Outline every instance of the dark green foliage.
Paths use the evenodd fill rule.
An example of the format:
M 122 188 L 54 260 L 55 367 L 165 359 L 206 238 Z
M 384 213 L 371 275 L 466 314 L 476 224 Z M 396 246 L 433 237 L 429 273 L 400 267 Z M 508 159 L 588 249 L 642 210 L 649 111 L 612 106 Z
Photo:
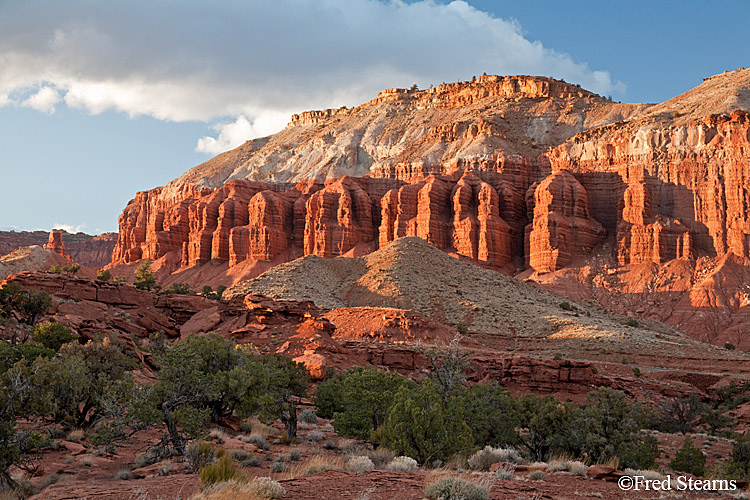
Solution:
M 568 311 L 572 310 L 572 307 L 570 303 L 566 301 L 559 303 L 559 307 L 564 310 Z
M 626 323 L 628 326 L 633 327 L 637 327 L 639 326 L 639 322 L 635 319 L 633 318 L 629 318 Z
M 571 405 L 563 403 L 550 396 L 540 397 L 533 394 L 523 396 L 520 400 L 520 426 L 526 430 L 521 435 L 520 443 L 534 460 L 543 461 L 549 457 L 552 450 L 560 445 L 560 431 L 569 425 Z
M 156 283 L 156 277 L 151 269 L 151 261 L 146 260 L 140 264 L 136 270 L 134 285 L 140 289 L 145 289 L 149 291 L 153 288 Z
M 376 430 L 384 423 L 397 391 L 405 383 L 414 385 L 414 383 L 394 372 L 384 372 L 371 367 L 357 367 L 319 384 L 314 399 L 320 417 L 334 419 L 333 425 L 338 433 L 360 439 L 368 439 L 372 431 Z
M 736 346 L 732 343 L 727 341 L 724 346 L 726 350 L 735 350 Z
M 705 457 L 701 451 L 697 448 L 689 437 L 686 437 L 682 446 L 670 463 L 671 468 L 679 472 L 686 472 L 698 476 L 702 476 L 705 471 Z
M 414 458 L 421 463 L 427 463 L 437 459 L 444 460 L 456 454 L 468 452 L 472 448 L 473 440 L 469 426 L 464 422 L 460 405 L 453 398 L 444 404 L 434 383 L 428 378 L 421 387 L 411 387 L 406 384 L 402 385 L 396 395 L 395 400 L 382 430 L 382 437 L 385 445 L 396 453 Z
M 464 420 L 471 429 L 475 446 L 483 447 L 487 445 L 495 447 L 516 444 L 520 438 L 516 429 L 519 425 L 519 406 L 517 400 L 500 386 L 490 383 L 477 385 L 466 390 L 456 398 L 463 411 Z
M 297 408 L 301 398 L 306 395 L 310 380 L 309 374 L 304 365 L 279 354 L 257 357 L 261 369 L 247 400 L 246 411 L 259 414 L 265 418 L 278 418 L 284 424 L 288 441 L 294 439 L 297 432 Z
M 33 326 L 39 317 L 45 314 L 51 305 L 51 298 L 46 292 L 40 291 L 27 290 L 15 283 L 9 283 L 0 288 L 0 318 L 4 317 L 9 318 L 14 310 L 22 322 Z
M 724 415 L 721 409 L 709 408 L 703 415 L 703 419 L 708 433 L 714 435 L 721 434 L 723 430 L 731 426 L 733 422 L 732 418 Z
M 32 331 L 32 337 L 34 341 L 51 350 L 56 352 L 65 344 L 73 341 L 76 337 L 73 336 L 70 329 L 59 323 L 45 322 L 34 327 Z
M 120 389 L 120 384 L 129 384 L 130 380 L 127 373 L 134 365 L 133 360 L 123 355 L 121 346 L 106 337 L 100 340 L 88 342 L 84 345 L 73 343 L 64 344 L 53 358 L 39 357 L 35 360 L 31 377 L 35 389 L 32 399 L 33 408 L 37 414 L 46 416 L 56 423 L 70 427 L 85 428 L 94 425 L 102 413 L 105 399 L 109 397 L 113 391 Z M 128 391 L 122 391 L 121 396 L 126 397 Z
M 688 398 L 675 398 L 660 405 L 659 409 L 661 417 L 658 423 L 658 428 L 665 432 L 675 433 L 679 432 L 683 434 L 693 431 L 697 420 L 709 409 L 708 405 L 702 402 L 698 394 L 693 393 Z
M 201 440 L 197 440 L 190 443 L 186 448 L 186 452 L 185 456 L 189 471 L 196 474 L 200 469 L 209 465 L 215 461 L 217 455 L 216 450 L 211 444 Z
M 208 285 L 205 285 L 202 290 L 201 295 L 207 298 L 214 300 L 220 300 L 223 294 L 227 286 L 221 285 L 217 287 L 215 292 L 212 287 Z
M 20 416 L 26 400 L 32 389 L 31 385 L 27 377 L 24 377 L 19 369 L 14 368 L 3 374 L 0 386 L 0 491 L 17 486 L 10 475 L 10 468 L 20 463 L 23 459 L 21 437 L 16 430 L 16 419 Z
M 639 404 L 627 401 L 623 392 L 602 387 L 587 394 L 588 404 L 581 407 L 569 405 L 570 419 L 561 432 L 563 449 L 575 456 L 587 456 L 592 462 L 603 461 L 616 456 L 620 458 L 622 467 L 648 468 L 652 466 L 658 452 L 651 441 L 639 434 L 646 418 Z
M 160 293 L 167 294 L 177 294 L 190 295 L 195 294 L 195 290 L 191 289 L 189 285 L 185 283 L 177 283 L 170 285 L 163 289 Z
M 216 420 L 232 413 L 242 400 L 254 382 L 257 370 L 252 366 L 250 356 L 240 349 L 235 349 L 235 344 L 215 334 L 200 336 L 193 334 L 183 341 L 166 345 L 164 350 L 157 358 L 160 368 L 156 382 L 152 387 L 140 389 L 138 398 L 134 398 L 131 412 L 139 421 L 149 425 L 165 424 L 169 435 L 169 441 L 175 452 L 184 454 L 186 440 L 200 434 L 209 420 Z
M 101 281 L 108 282 L 112 277 L 110 270 L 100 269 L 98 270 L 97 271 L 97 279 Z
M 29 364 L 33 363 L 36 358 L 40 357 L 51 358 L 56 352 L 34 342 L 28 342 L 21 344 L 12 345 L 7 342 L 0 340 L 0 374 L 4 373 L 20 360 L 26 360 Z

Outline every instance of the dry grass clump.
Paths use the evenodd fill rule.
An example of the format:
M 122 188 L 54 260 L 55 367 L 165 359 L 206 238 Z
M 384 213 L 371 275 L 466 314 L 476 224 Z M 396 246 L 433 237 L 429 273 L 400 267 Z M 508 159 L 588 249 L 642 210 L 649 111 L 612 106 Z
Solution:
M 493 464 L 503 462 L 519 464 L 524 462 L 517 450 L 510 448 L 495 448 L 487 446 L 483 449 L 478 451 L 469 457 L 468 462 L 469 467 L 476 470 L 487 471 Z
M 429 498 L 439 500 L 488 500 L 491 483 L 487 484 L 483 482 L 473 482 L 459 477 L 451 476 L 443 476 L 436 479 L 429 480 L 424 490 L 425 495 Z
M 354 456 L 349 459 L 346 464 L 346 470 L 358 473 L 362 473 L 366 471 L 371 470 L 375 468 L 373 461 L 367 456 Z
M 641 476 L 648 480 L 664 480 L 665 476 L 661 472 L 652 470 L 637 470 L 629 468 L 626 468 L 623 472 L 629 476 L 635 477 L 636 476 Z
M 198 493 L 192 496 L 190 500 L 250 500 L 273 499 L 280 498 L 287 492 L 281 484 L 267 477 L 258 477 L 249 482 L 229 481 L 215 484 L 208 486 Z
M 529 473 L 528 476 L 529 479 L 537 481 L 543 481 L 546 476 L 544 472 L 540 470 L 536 470 Z
M 416 460 L 410 457 L 406 456 L 400 456 L 392 459 L 386 466 L 386 470 L 397 471 L 404 471 L 409 472 L 418 470 L 418 464 Z
M 68 433 L 66 437 L 67 440 L 70 441 L 78 443 L 79 442 L 85 438 L 85 432 L 82 430 L 73 430 Z
M 284 479 L 291 479 L 308 475 L 315 474 L 329 470 L 345 470 L 346 466 L 346 462 L 344 458 L 339 456 L 323 455 L 313 455 L 308 459 L 291 467 L 288 472 L 281 477 Z
M 514 480 L 514 475 L 516 468 L 516 464 L 506 463 L 496 470 L 496 478 L 499 480 Z
M 585 476 L 589 467 L 584 462 L 567 459 L 557 459 L 549 462 L 548 472 L 552 473 L 557 472 L 570 472 L 571 475 L 580 476 Z

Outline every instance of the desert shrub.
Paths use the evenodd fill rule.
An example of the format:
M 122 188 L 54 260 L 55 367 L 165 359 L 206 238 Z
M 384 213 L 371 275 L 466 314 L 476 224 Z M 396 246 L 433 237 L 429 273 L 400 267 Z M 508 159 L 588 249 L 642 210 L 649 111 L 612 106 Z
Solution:
M 628 326 L 633 327 L 637 327 L 639 326 L 639 322 L 635 319 L 633 318 L 629 318 L 626 323 L 627 325 Z
M 121 480 L 130 480 L 134 479 L 134 475 L 132 473 L 129 469 L 121 469 L 116 473 L 116 477 Z
M 520 455 L 515 449 L 505 448 L 493 448 L 487 445 L 485 448 L 476 452 L 468 458 L 468 463 L 469 467 L 476 470 L 485 471 L 489 470 L 492 464 L 503 462 L 507 462 L 517 464 L 522 462 Z
M 391 462 L 396 455 L 393 451 L 383 446 L 381 446 L 375 449 L 367 449 L 364 454 L 365 455 L 372 460 L 376 468 L 382 468 L 387 464 Z
M 170 463 L 165 463 L 161 465 L 160 466 L 158 472 L 159 476 L 168 476 L 171 472 L 173 469 L 173 465 Z
M 289 467 L 286 463 L 280 462 L 276 462 L 272 464 L 271 469 L 270 469 L 272 473 L 284 473 L 289 471 Z
M 369 439 L 372 432 L 382 426 L 393 403 L 395 394 L 403 384 L 415 385 L 404 377 L 396 373 L 383 372 L 371 367 L 356 367 L 320 384 L 316 390 L 315 403 L 320 417 L 334 419 L 333 424 L 337 433 L 359 439 Z
M 463 419 L 471 430 L 475 445 L 506 446 L 516 444 L 519 440 L 519 435 L 516 429 L 519 425 L 519 406 L 516 399 L 500 386 L 492 383 L 476 385 L 468 389 L 464 389 L 457 392 L 457 402 L 463 410 Z
M 657 471 L 651 470 L 635 470 L 631 468 L 625 468 L 623 472 L 629 476 L 633 477 L 637 476 L 641 476 L 647 480 L 661 480 L 666 479 L 664 475 Z
M 376 468 L 373 462 L 369 457 L 363 456 L 356 456 L 349 459 L 346 464 L 346 469 L 353 472 L 360 473 Z
M 192 289 L 188 284 L 184 283 L 174 283 L 164 288 L 160 293 L 167 294 L 175 294 L 190 295 L 195 294 L 195 290 Z
M 59 323 L 45 322 L 35 326 L 32 331 L 32 337 L 34 341 L 47 348 L 56 352 L 65 344 L 73 341 L 75 338 L 72 334 L 70 329 Z
M 217 460 L 210 464 L 203 467 L 198 471 L 203 484 L 213 484 L 233 480 L 245 480 L 245 475 L 238 468 L 231 456 L 227 454 L 222 454 Z
M 262 498 L 271 499 L 280 498 L 287 493 L 284 487 L 278 482 L 268 477 L 257 477 L 248 483 L 247 490 L 249 493 L 254 494 Z
M 681 472 L 686 472 L 698 476 L 702 476 L 705 471 L 705 457 L 699 448 L 698 449 L 690 438 L 686 437 L 682 446 L 670 463 L 670 467 L 675 470 Z
M 35 388 L 30 404 L 38 415 L 42 415 L 54 422 L 69 427 L 88 428 L 107 413 L 114 406 L 121 406 L 128 397 L 132 383 L 129 371 L 134 365 L 134 361 L 122 354 L 122 347 L 108 337 L 81 345 L 77 343 L 66 343 L 62 345 L 56 355 L 50 359 L 40 357 L 35 360 L 31 380 Z
M 406 456 L 398 456 L 391 460 L 386 466 L 386 470 L 399 471 L 404 471 L 409 472 L 418 470 L 418 465 L 417 461 L 410 457 Z
M 238 462 L 242 462 L 246 460 L 251 456 L 251 452 L 243 449 L 229 449 L 227 451 L 234 460 Z
M 541 461 L 546 460 L 554 449 L 561 447 L 561 429 L 566 429 L 569 425 L 572 405 L 563 403 L 550 396 L 540 397 L 533 394 L 523 396 L 520 400 L 520 426 L 527 430 L 521 435 L 519 442 L 533 459 Z
M 66 436 L 66 440 L 78 443 L 79 442 L 84 439 L 86 435 L 84 431 L 79 429 L 77 429 L 69 432 Z
M 516 469 L 516 465 L 509 463 L 505 463 L 496 470 L 496 478 L 499 480 L 514 480 L 514 474 Z
M 11 283 L 0 287 L 0 318 L 8 318 L 12 316 L 17 316 L 20 322 L 33 326 L 39 317 L 44 315 L 52 304 L 51 297 L 46 292 L 40 291 L 28 290 L 15 283 Z
M 572 308 L 571 304 L 569 302 L 565 301 L 563 303 L 562 301 L 559 305 L 560 308 L 566 311 L 570 311 Z
M 571 461 L 569 471 L 573 476 L 587 476 L 588 467 L 585 463 L 578 461 Z
M 297 461 L 301 460 L 301 452 L 298 450 L 291 450 L 289 456 L 289 460 L 292 461 Z
M 134 285 L 140 289 L 145 289 L 149 291 L 153 288 L 156 283 L 156 277 L 151 269 L 151 263 L 149 260 L 145 260 L 136 268 Z
M 575 456 L 587 456 L 591 461 L 602 462 L 617 456 L 622 466 L 643 469 L 651 468 L 659 452 L 653 437 L 640 435 L 640 431 L 646 419 L 645 412 L 640 404 L 627 401 L 624 393 L 607 388 L 601 388 L 587 394 L 587 405 L 567 405 L 567 419 L 558 439 L 553 445 L 563 452 Z
M 97 280 L 108 282 L 112 277 L 111 273 L 109 270 L 103 269 L 99 269 L 96 274 Z
M 254 444 L 261 450 L 268 450 L 270 447 L 265 437 L 259 434 L 252 434 L 247 438 L 247 442 Z
M 301 417 L 302 421 L 308 424 L 317 424 L 318 422 L 318 418 L 316 414 L 311 410 L 310 409 L 306 409 L 302 411 Z
M 345 467 L 345 461 L 340 457 L 335 457 L 328 455 L 314 455 L 302 463 L 295 466 L 294 473 L 294 477 L 315 474 L 329 470 L 343 470 Z
M 308 432 L 306 436 L 306 440 L 310 442 L 316 443 L 322 440 L 323 438 L 323 434 L 322 432 L 317 430 L 313 430 L 313 431 Z
M 455 454 L 466 452 L 471 448 L 473 441 L 471 430 L 463 420 L 460 406 L 452 399 L 445 403 L 441 399 L 437 389 L 430 379 L 426 379 L 421 387 L 411 387 L 405 384 L 401 386 L 382 430 L 383 441 L 389 448 L 397 453 L 413 457 L 422 463 L 428 463 L 436 459 L 444 460 Z
M 663 403 L 658 407 L 661 416 L 657 424 L 658 429 L 665 432 L 674 433 L 678 432 L 684 434 L 693 431 L 697 421 L 708 409 L 708 405 L 702 402 L 698 394 L 693 393 L 687 398 L 679 397 Z
M 546 476 L 544 472 L 540 470 L 536 470 L 531 472 L 528 474 L 529 479 L 539 481 L 543 481 Z
M 215 448 L 209 443 L 199 440 L 191 442 L 187 445 L 185 453 L 185 458 L 188 470 L 193 473 L 197 473 L 200 469 L 209 465 L 215 461 L 217 454 Z
M 427 485 L 424 492 L 427 497 L 438 500 L 488 500 L 489 496 L 489 490 L 485 487 L 458 477 L 442 477 Z
M 726 350 L 735 350 L 736 346 L 732 343 L 727 341 L 724 346 Z

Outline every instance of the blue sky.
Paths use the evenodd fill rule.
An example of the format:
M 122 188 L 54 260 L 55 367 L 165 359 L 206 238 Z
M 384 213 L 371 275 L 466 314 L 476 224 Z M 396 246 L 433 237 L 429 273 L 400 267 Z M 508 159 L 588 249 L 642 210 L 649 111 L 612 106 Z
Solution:
M 136 192 L 164 184 L 193 166 L 249 138 L 265 135 L 282 128 L 293 111 L 361 104 L 383 88 L 468 79 L 483 72 L 503 74 L 540 74 L 559 77 L 626 102 L 660 102 L 696 86 L 703 77 L 749 64 L 750 31 L 743 27 L 750 14 L 750 2 L 630 1 L 531 2 L 471 0 L 467 2 L 346 0 L 308 0 L 193 2 L 185 1 L 125 2 L 14 0 L 0 2 L 0 184 L 0 229 L 48 229 L 59 227 L 93 233 L 117 230 L 117 215 Z

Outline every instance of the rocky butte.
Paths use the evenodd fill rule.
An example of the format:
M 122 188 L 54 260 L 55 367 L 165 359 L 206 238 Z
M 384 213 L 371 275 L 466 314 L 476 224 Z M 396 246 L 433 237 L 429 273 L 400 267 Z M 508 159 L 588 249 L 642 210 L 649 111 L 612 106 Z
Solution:
M 423 90 L 387 89 L 357 108 L 313 111 L 295 115 L 287 127 L 275 135 L 249 141 L 194 168 L 162 187 L 138 193 L 120 215 L 118 240 L 113 253 L 114 272 L 127 275 L 143 258 L 153 260 L 165 283 L 229 284 L 253 277 L 275 265 L 306 255 L 360 257 L 402 236 L 416 236 L 449 253 L 482 266 L 526 279 L 569 296 L 597 301 L 620 312 L 665 321 L 700 339 L 750 350 L 750 184 L 750 70 L 744 69 L 713 76 L 692 90 L 661 104 L 620 104 L 557 79 L 527 76 L 486 76 Z

